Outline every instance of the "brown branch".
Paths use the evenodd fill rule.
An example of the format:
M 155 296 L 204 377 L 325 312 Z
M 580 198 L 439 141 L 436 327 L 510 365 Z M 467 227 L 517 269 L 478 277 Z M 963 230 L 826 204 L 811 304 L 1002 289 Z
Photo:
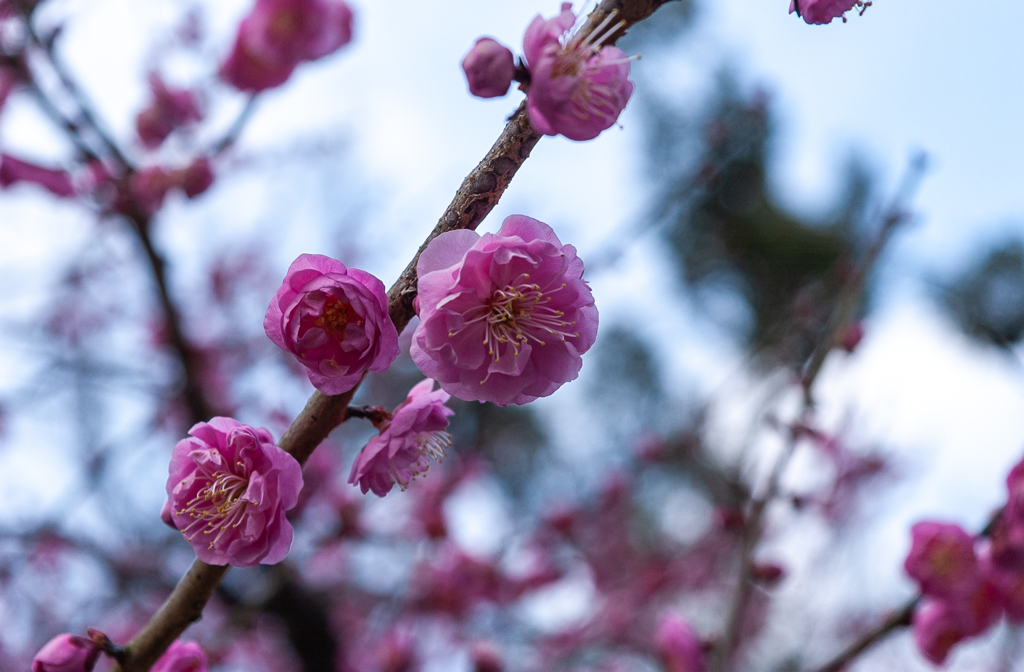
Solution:
M 190 424 L 208 420 L 215 414 L 201 384 L 200 369 L 202 365 L 198 353 L 185 336 L 179 312 L 170 293 L 166 270 L 166 262 L 154 246 L 150 234 L 150 217 L 138 209 L 125 216 L 144 251 L 156 286 L 157 295 L 163 316 L 167 339 L 182 365 L 183 385 L 181 395 L 188 409 Z
M 46 55 L 51 67 L 65 89 L 76 105 L 83 123 L 76 121 L 69 121 L 70 126 L 77 134 L 79 140 L 83 140 L 82 131 L 85 126 L 96 136 L 109 154 L 123 170 L 129 170 L 132 165 L 109 134 L 101 124 L 84 94 L 58 57 L 54 48 L 55 39 L 43 40 L 35 29 L 32 19 L 34 3 L 23 0 L 14 0 L 23 17 L 29 38 L 33 46 Z M 34 88 L 38 88 L 33 81 Z
M 226 132 L 222 138 L 212 145 L 209 151 L 209 156 L 215 156 L 220 154 L 231 148 L 235 143 L 254 112 L 256 107 L 257 94 L 251 94 L 248 98 L 243 108 Z
M 910 600 L 901 608 L 886 618 L 877 626 L 857 639 L 841 652 L 820 668 L 816 668 L 815 672 L 839 672 L 865 651 L 884 639 L 890 634 L 901 628 L 910 626 L 914 610 L 922 597 L 916 596 Z
M 541 137 L 530 125 L 523 102 L 510 119 L 502 133 L 485 157 L 467 176 L 436 226 L 420 247 L 413 259 L 389 291 L 389 313 L 399 333 L 406 327 L 414 313 L 412 305 L 416 294 L 416 262 L 428 243 L 442 233 L 459 229 L 475 229 L 497 203 L 517 171 Z M 197 560 L 163 605 L 141 632 L 126 647 L 126 655 L 112 668 L 112 672 L 145 672 L 189 624 L 201 617 L 202 610 L 227 568 L 207 565 Z M 346 409 L 358 387 L 342 395 L 330 396 L 315 392 L 279 442 L 280 446 L 303 464 L 313 451 L 344 418 Z M 667 0 L 604 0 L 588 17 L 580 32 L 584 37 L 613 12 L 618 12 L 622 19 L 619 31 L 604 43 L 613 44 L 633 24 L 648 17 Z

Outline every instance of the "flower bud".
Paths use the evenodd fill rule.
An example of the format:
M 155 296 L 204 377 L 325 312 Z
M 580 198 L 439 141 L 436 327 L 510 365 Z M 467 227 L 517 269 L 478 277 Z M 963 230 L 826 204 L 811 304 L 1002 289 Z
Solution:
M 32 672 L 91 672 L 96 663 L 100 650 L 90 639 L 69 634 L 62 634 L 55 637 L 42 647 L 33 659 Z
M 514 57 L 510 50 L 491 38 L 479 38 L 461 63 L 472 95 L 484 98 L 506 96 L 515 75 Z

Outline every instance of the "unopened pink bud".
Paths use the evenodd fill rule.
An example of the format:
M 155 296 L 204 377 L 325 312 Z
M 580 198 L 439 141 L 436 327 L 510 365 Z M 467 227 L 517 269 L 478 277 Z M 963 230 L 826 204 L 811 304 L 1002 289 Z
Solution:
M 864 330 L 863 325 L 858 321 L 847 326 L 844 330 L 840 339 L 840 346 L 846 351 L 851 353 L 855 350 L 862 340 L 864 336 Z
M 157 73 L 150 75 L 150 83 L 153 99 L 150 105 L 140 112 L 136 120 L 136 128 L 140 140 L 145 147 L 152 149 L 157 147 L 177 128 L 200 121 L 202 116 L 197 98 L 193 92 L 187 90 L 169 89 Z
M 473 667 L 473 672 L 504 672 L 505 667 L 501 658 L 496 650 L 490 644 L 475 644 L 471 650 L 471 655 Z
M 196 642 L 187 642 L 175 640 L 160 659 L 151 667 L 151 672 L 207 672 L 207 660 L 205 654 Z
M 656 632 L 655 639 L 658 653 L 667 672 L 705 672 L 705 658 L 703 648 L 699 639 L 690 624 L 681 617 L 674 614 L 667 614 L 661 621 Z
M 192 199 L 205 192 L 212 184 L 214 180 L 214 174 L 209 160 L 205 158 L 198 158 L 178 174 L 178 185 L 188 198 Z
M 752 569 L 752 576 L 753 580 L 763 585 L 774 587 L 785 578 L 786 572 L 782 566 L 772 563 L 756 564 Z
M 42 647 L 33 659 L 32 672 L 90 672 L 95 665 L 100 652 L 98 647 L 89 639 L 69 634 L 62 634 L 55 637 Z
M 6 154 L 0 154 L 0 186 L 7 187 L 18 182 L 31 182 L 43 187 L 55 195 L 63 197 L 70 197 L 75 195 L 75 190 L 71 174 L 66 171 L 47 168 L 18 159 Z
M 500 97 L 507 94 L 515 75 L 514 56 L 510 50 L 493 39 L 485 37 L 478 39 L 461 63 L 469 86 L 470 94 L 484 98 Z

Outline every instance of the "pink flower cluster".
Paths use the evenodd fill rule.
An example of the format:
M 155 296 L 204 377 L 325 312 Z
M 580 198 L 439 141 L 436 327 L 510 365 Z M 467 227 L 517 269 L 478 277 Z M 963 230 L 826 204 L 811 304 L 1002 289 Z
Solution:
M 562 244 L 550 226 L 529 217 L 516 214 L 505 219 L 498 233 L 479 235 L 466 229 L 444 233 L 432 240 L 419 258 L 417 312 L 421 320 L 414 333 L 410 353 L 422 373 L 438 381 L 443 390 L 463 400 L 489 401 L 502 406 L 526 403 L 553 393 L 564 383 L 576 378 L 582 365 L 581 355 L 591 347 L 597 334 L 598 315 L 589 286 L 582 278 L 584 267 L 573 246 Z
M 58 197 L 71 197 L 75 195 L 76 191 L 72 175 L 68 171 L 43 167 L 14 157 L 3 152 L 0 156 L 0 186 L 5 188 L 19 182 L 35 183 Z
M 935 664 L 943 664 L 953 646 L 966 639 L 980 635 L 995 623 L 1003 613 L 1014 623 L 1024 622 L 1024 460 L 1013 468 L 1007 478 L 1008 502 L 994 527 L 991 539 L 987 540 L 970 535 L 957 525 L 932 522 L 917 523 L 912 529 L 912 546 L 905 563 L 906 571 L 919 585 L 924 598 L 914 615 L 913 625 L 915 640 L 921 653 Z
M 537 15 L 528 27 L 524 36 L 523 49 L 529 74 L 527 109 L 531 123 L 536 130 L 547 135 L 561 135 L 576 141 L 591 140 L 614 124 L 633 92 L 633 85 L 628 78 L 631 58 L 615 46 L 602 46 L 620 27 L 613 13 L 584 38 L 570 33 L 577 20 L 570 3 L 562 3 L 560 15 L 548 20 Z M 505 95 L 516 75 L 512 51 L 489 38 L 481 38 L 474 46 L 462 63 L 471 93 L 484 98 Z
M 440 462 L 451 442 L 450 436 L 445 432 L 453 411 L 445 406 L 450 396 L 441 390 L 433 391 L 434 381 L 427 378 L 412 388 L 407 397 L 382 424 L 378 435 L 369 441 L 356 458 L 349 477 L 349 484 L 358 484 L 364 494 L 370 490 L 382 498 L 396 484 L 404 490 L 413 479 L 428 469 L 428 457 Z
M 240 567 L 281 562 L 290 549 L 293 531 L 284 513 L 296 505 L 303 482 L 300 465 L 293 457 L 275 445 L 268 430 L 254 428 L 225 417 L 214 417 L 209 423 L 201 422 L 190 428 L 189 437 L 179 442 L 173 450 L 166 487 L 168 501 L 162 517 L 185 536 L 203 562 L 218 565 L 229 564 Z
M 382 281 L 364 271 L 348 268 L 340 262 L 322 255 L 302 254 L 292 263 L 265 316 L 264 329 L 271 341 L 294 356 L 305 368 L 310 382 L 323 394 L 336 395 L 349 391 L 359 382 L 365 371 L 385 371 L 399 354 L 398 334 L 388 312 L 388 300 Z
M 257 0 L 252 12 L 241 22 L 232 51 L 221 67 L 220 74 L 225 81 L 243 91 L 257 92 L 283 84 L 299 64 L 329 55 L 351 41 L 353 16 L 351 9 L 343 0 Z

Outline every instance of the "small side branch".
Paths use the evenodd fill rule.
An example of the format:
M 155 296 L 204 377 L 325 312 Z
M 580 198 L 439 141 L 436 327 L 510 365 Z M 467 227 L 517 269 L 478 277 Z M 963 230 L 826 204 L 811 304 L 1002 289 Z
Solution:
M 921 598 L 919 596 L 910 600 L 900 609 L 885 619 L 873 629 L 863 635 L 824 665 L 813 672 L 839 672 L 860 655 L 898 629 L 910 626 L 913 613 Z
M 228 570 L 228 566 L 209 565 L 197 559 L 143 631 L 127 645 L 119 665 L 113 667 L 128 672 L 145 672 L 153 665 L 180 634 L 192 623 L 200 619 L 204 608 L 220 581 Z
M 805 394 L 799 416 L 801 420 L 814 409 L 815 404 L 812 390 L 828 353 L 832 351 L 839 336 L 850 322 L 862 298 L 868 280 L 882 252 L 900 223 L 906 221 L 906 204 L 914 195 L 925 170 L 925 157 L 919 155 L 914 157 L 892 203 L 883 215 L 879 231 L 852 275 L 847 281 L 830 315 L 828 324 L 818 337 L 815 347 L 804 366 L 801 383 Z M 751 503 L 744 530 L 737 584 L 726 620 L 723 638 L 716 653 L 719 670 L 731 669 L 732 659 L 740 645 L 748 607 L 754 589 L 753 578 L 754 556 L 764 530 L 767 510 L 778 494 L 780 480 L 797 445 L 799 434 L 791 429 L 786 445 L 772 468 L 762 495 Z

